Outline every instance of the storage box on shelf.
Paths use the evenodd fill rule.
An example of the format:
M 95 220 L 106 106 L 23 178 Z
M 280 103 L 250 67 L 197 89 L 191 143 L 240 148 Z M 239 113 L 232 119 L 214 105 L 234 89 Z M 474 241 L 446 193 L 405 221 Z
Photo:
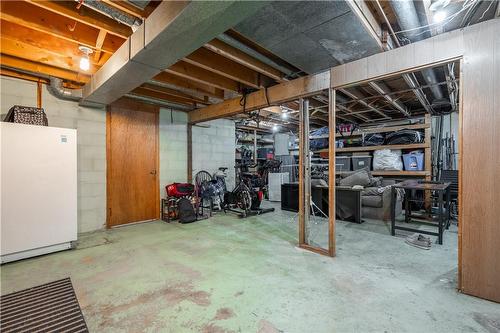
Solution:
M 424 142 L 420 143 L 387 145 L 351 147 L 336 148 L 336 153 L 341 154 L 347 153 L 360 154 L 369 157 L 371 162 L 371 155 L 373 151 L 384 149 L 401 150 L 409 152 L 415 150 L 423 150 L 423 170 L 375 170 L 370 172 L 375 176 L 400 177 L 398 176 L 419 177 L 424 177 L 428 180 L 431 180 L 431 120 L 429 115 L 426 115 L 423 123 L 403 125 L 388 126 L 358 130 L 348 134 L 335 134 L 336 138 L 349 138 L 362 136 L 367 134 L 396 132 L 405 129 L 420 130 L 424 130 L 425 134 Z M 339 163 L 338 159 L 340 155 L 336 155 L 336 175 L 342 175 L 352 169 L 350 168 L 346 171 L 343 167 L 339 168 L 339 164 L 346 164 L 347 162 Z M 357 162 L 362 161 L 359 156 L 353 156 L 349 159 L 354 159 L 352 165 L 354 170 L 361 168 Z M 323 158 L 329 158 L 329 148 L 315 151 Z M 350 167 L 352 161 L 349 161 L 349 167 Z M 367 163 L 367 158 L 363 163 Z

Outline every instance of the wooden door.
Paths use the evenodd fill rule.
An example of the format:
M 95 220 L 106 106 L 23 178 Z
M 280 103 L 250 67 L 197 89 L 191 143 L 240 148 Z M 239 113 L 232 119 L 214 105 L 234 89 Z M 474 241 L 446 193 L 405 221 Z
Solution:
M 107 118 L 107 226 L 109 227 L 159 218 L 159 190 L 158 167 L 158 108 L 150 105 L 146 105 L 132 101 L 127 100 L 114 103 L 108 107 Z

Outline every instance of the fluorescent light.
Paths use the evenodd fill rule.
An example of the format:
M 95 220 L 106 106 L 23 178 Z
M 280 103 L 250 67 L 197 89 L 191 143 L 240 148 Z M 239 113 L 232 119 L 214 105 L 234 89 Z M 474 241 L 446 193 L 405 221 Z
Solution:
M 444 10 L 440 10 L 436 12 L 435 12 L 433 16 L 433 20 L 435 23 L 439 23 L 443 21 L 447 16 L 446 17 L 446 12 Z
M 90 67 L 90 64 L 89 59 L 87 55 L 84 55 L 80 60 L 80 69 L 85 70 L 83 71 L 88 71 Z

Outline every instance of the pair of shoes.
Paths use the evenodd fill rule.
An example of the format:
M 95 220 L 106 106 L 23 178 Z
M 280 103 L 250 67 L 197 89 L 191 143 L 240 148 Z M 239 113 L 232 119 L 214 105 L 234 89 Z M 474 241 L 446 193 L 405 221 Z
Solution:
M 429 250 L 431 247 L 431 242 L 430 237 L 424 236 L 420 234 L 414 234 L 409 236 L 408 236 L 405 241 L 408 244 L 422 249 Z

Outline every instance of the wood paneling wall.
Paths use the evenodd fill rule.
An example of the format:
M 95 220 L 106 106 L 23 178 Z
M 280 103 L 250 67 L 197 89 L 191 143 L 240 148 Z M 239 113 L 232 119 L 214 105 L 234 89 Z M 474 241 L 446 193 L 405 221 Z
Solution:
M 465 293 L 500 302 L 500 19 L 470 27 L 463 33 L 464 53 L 462 71 L 462 116 L 461 165 L 462 171 L 461 178 L 462 182 L 460 208 L 461 222 L 461 289 Z
M 436 36 L 426 40 L 335 67 L 331 69 L 331 87 L 336 88 L 348 86 L 454 60 L 461 59 L 461 92 L 460 167 L 460 183 L 459 260 L 459 287 L 464 293 L 495 301 L 500 303 L 500 62 L 500 19 L 494 19 L 467 28 Z

